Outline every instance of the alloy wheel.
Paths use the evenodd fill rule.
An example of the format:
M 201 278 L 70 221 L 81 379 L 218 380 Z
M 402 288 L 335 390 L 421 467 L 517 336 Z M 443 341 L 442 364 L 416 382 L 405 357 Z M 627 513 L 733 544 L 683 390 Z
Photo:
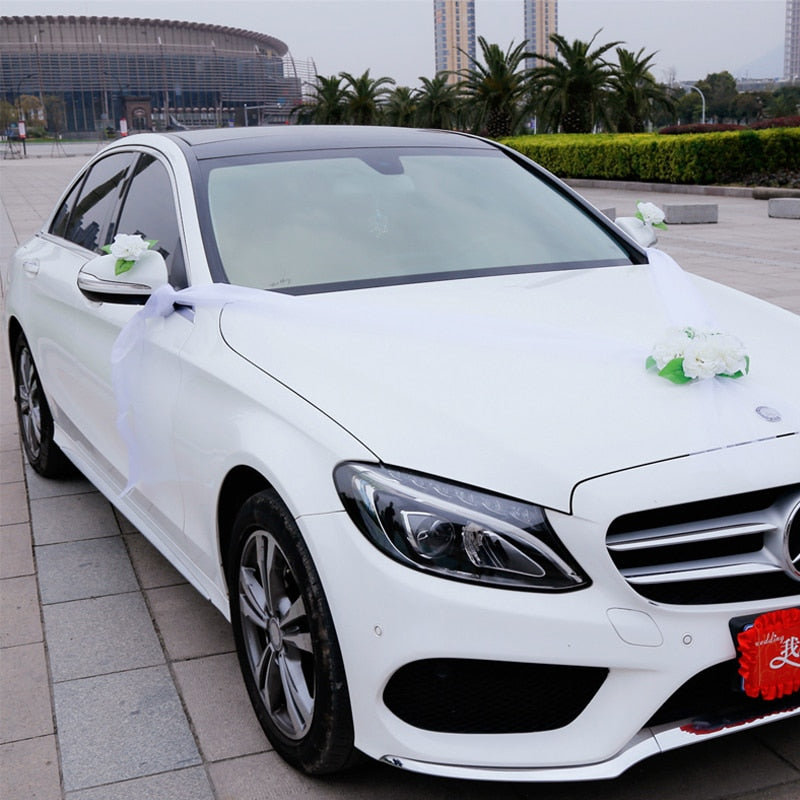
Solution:
M 35 459 L 39 457 L 41 448 L 42 420 L 41 416 L 40 389 L 37 372 L 28 347 L 23 347 L 20 351 L 18 359 L 17 385 L 16 389 L 19 418 L 22 435 L 31 458 Z
M 251 533 L 243 548 L 240 562 L 238 591 L 242 631 L 250 670 L 270 718 L 283 735 L 292 740 L 300 740 L 308 733 L 313 720 L 315 696 L 315 675 L 313 646 L 307 610 L 295 576 L 281 547 L 268 531 L 257 530 Z

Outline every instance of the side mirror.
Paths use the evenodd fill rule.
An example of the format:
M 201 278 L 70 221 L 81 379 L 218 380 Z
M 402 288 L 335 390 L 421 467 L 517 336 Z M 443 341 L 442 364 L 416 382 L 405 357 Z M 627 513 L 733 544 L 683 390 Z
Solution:
M 646 223 L 636 217 L 616 217 L 615 224 L 640 245 L 646 248 L 655 245 L 657 241 L 657 236 L 652 225 Z
M 120 275 L 115 275 L 116 256 L 104 255 L 93 258 L 83 266 L 78 275 L 78 288 L 92 301 L 128 304 L 144 304 L 155 290 L 168 283 L 168 272 L 165 260 L 158 251 L 149 250 L 142 253 L 130 270 Z

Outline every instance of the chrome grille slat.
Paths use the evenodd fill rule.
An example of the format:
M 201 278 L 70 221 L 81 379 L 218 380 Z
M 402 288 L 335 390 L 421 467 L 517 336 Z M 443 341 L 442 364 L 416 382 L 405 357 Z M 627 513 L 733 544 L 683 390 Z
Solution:
M 763 574 L 783 571 L 779 565 L 762 562 L 742 562 L 733 560 L 727 563 L 718 563 L 700 568 L 687 568 L 681 564 L 663 565 L 661 571 L 655 572 L 632 570 L 626 570 L 620 571 L 629 583 L 642 585 L 662 583 L 666 581 L 675 582 L 683 582 L 707 579 L 712 580 L 720 578 L 748 575 Z
M 673 533 L 667 533 L 650 531 L 647 535 L 628 534 L 615 537 L 609 535 L 607 542 L 608 549 L 619 552 L 649 548 L 655 548 L 709 541 L 715 539 L 727 539 L 738 536 L 745 536 L 760 533 L 766 534 L 775 531 L 775 526 L 761 523 L 753 523 L 727 527 L 707 528 L 696 530 L 683 530 Z
M 786 534 L 789 517 L 800 501 L 800 484 L 791 486 L 633 513 L 614 520 L 608 530 L 606 540 L 608 554 L 622 576 L 634 591 L 652 600 L 685 605 L 744 602 L 761 599 L 800 596 L 800 581 L 787 559 Z

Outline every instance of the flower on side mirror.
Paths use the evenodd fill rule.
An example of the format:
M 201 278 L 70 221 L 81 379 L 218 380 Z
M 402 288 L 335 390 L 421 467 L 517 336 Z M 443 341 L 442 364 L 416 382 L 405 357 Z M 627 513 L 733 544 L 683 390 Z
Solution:
M 141 255 L 156 244 L 158 240 L 146 240 L 139 234 L 116 234 L 112 243 L 101 248 L 105 252 L 115 256 L 117 260 L 115 266 L 115 275 L 118 276 L 130 270 L 139 259 Z

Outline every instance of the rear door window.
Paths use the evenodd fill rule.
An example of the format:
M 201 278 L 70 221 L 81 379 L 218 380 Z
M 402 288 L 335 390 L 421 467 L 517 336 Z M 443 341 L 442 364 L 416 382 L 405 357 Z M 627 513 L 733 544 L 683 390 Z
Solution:
M 117 153 L 102 159 L 94 164 L 80 187 L 69 194 L 56 216 L 50 232 L 84 248 L 100 253 L 102 245 L 106 243 L 106 236 L 109 220 L 124 188 L 124 182 L 131 165 L 136 158 L 136 153 Z

